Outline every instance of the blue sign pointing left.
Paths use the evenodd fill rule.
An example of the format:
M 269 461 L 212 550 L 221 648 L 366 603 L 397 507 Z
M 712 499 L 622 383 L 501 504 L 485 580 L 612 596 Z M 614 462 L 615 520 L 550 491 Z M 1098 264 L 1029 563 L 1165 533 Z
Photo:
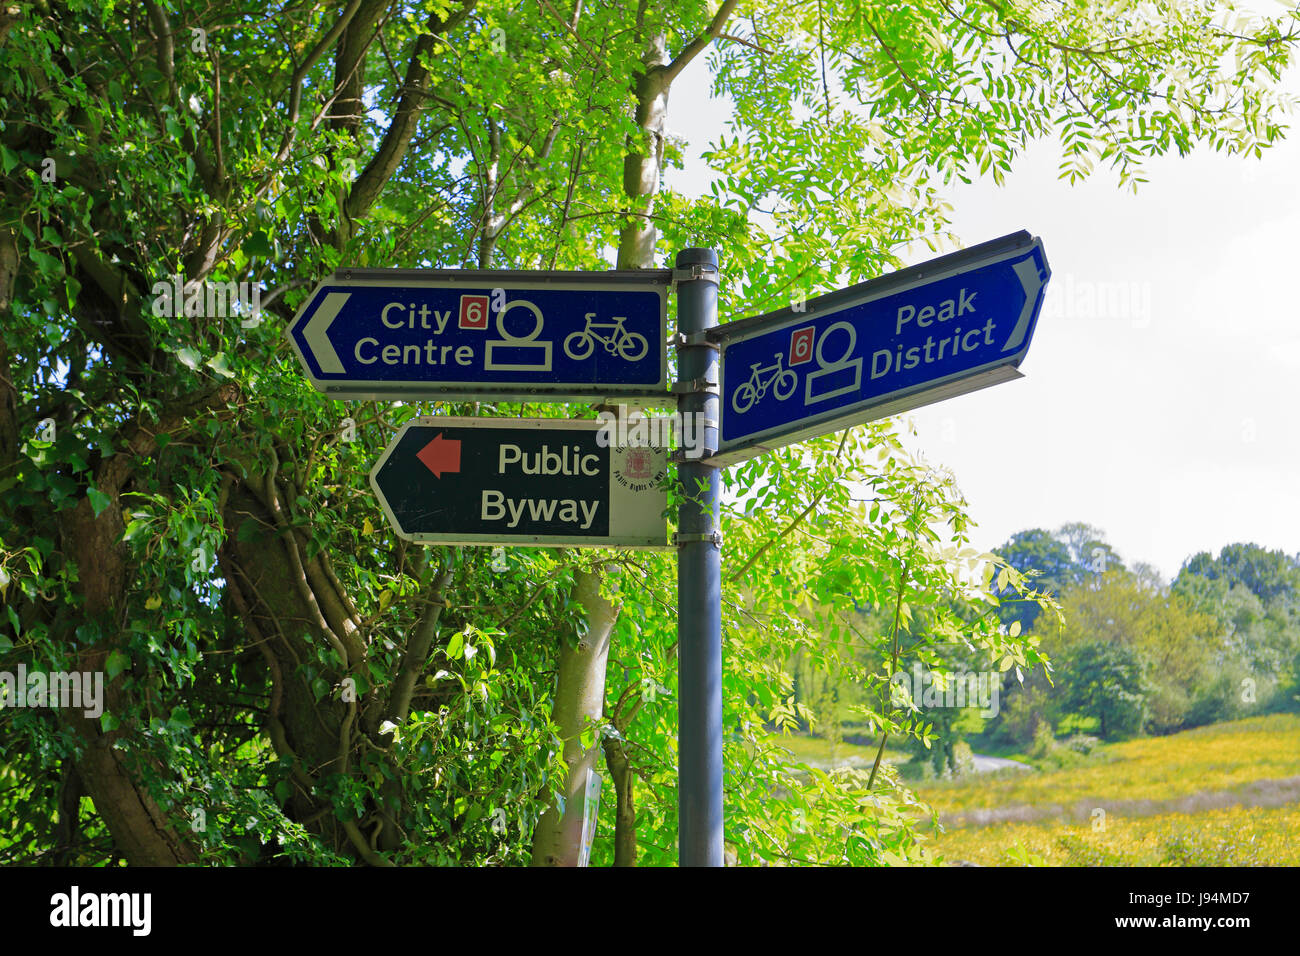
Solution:
M 304 302 L 287 333 L 311 382 L 331 397 L 357 399 L 492 399 L 590 401 L 616 396 L 664 396 L 666 387 L 666 300 L 671 270 L 591 272 L 529 272 L 446 270 L 342 270 L 320 284 Z

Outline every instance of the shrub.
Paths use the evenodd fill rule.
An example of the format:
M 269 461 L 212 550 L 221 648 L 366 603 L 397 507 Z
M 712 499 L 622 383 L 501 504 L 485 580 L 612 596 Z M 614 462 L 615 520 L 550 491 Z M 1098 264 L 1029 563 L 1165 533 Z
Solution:
M 1085 755 L 1090 755 L 1101 743 L 1100 737 L 1084 734 L 1075 734 L 1063 741 L 1063 745 L 1072 751 Z
M 974 773 L 975 766 L 972 748 L 964 741 L 958 741 L 953 747 L 953 759 L 954 763 L 953 776 L 959 776 Z

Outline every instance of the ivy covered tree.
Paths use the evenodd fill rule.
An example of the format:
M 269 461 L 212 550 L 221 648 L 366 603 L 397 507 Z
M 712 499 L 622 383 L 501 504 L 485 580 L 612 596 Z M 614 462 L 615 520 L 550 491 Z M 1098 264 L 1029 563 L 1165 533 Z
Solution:
M 1143 157 L 1200 143 L 1254 153 L 1281 135 L 1277 81 L 1297 39 L 1295 17 L 1249 21 L 1207 3 L 926 2 L 898 8 L 852 2 L 509 3 L 468 0 L 189 3 L 154 0 L 14 0 L 0 12 L 0 517 L 0 669 L 101 672 L 107 679 L 105 710 L 0 710 L 0 860 L 66 863 L 543 863 L 575 860 L 574 794 L 587 768 L 606 779 L 594 861 L 671 863 L 676 839 L 673 564 L 670 555 L 517 549 L 497 571 L 481 549 L 409 546 L 385 528 L 364 476 L 397 427 L 416 414 L 582 415 L 585 407 L 332 402 L 310 388 L 283 337 L 307 290 L 339 266 L 595 269 L 661 266 L 684 245 L 718 247 L 724 264 L 723 314 L 743 315 L 888 270 L 909 243 L 949 241 L 941 181 L 1003 172 L 1030 139 L 1055 132 L 1070 178 L 1107 163 L 1136 184 Z M 796 775 L 767 737 L 793 715 L 784 663 L 799 646 L 827 656 L 856 641 L 877 691 L 902 661 L 912 609 L 969 607 L 935 625 L 1001 667 L 1033 669 L 1040 650 L 999 627 L 988 569 L 1001 593 L 1024 579 L 1013 569 L 965 548 L 968 523 L 959 493 L 904 456 L 889 424 L 876 424 L 753 461 L 726 473 L 727 831 L 736 861 L 901 862 L 926 857 L 905 793 L 885 769 L 865 776 Z M 704 198 L 665 192 L 662 172 L 681 158 L 666 125 L 674 85 L 701 55 L 737 112 L 708 155 L 717 179 Z M 884 698 L 869 716 L 884 737 L 925 732 Z M 843 624 L 852 602 L 879 610 L 889 627 L 862 632 Z

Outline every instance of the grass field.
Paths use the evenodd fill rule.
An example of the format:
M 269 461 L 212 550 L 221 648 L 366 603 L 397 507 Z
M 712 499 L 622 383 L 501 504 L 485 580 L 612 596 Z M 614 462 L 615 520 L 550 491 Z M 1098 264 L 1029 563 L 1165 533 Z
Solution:
M 1144 738 L 1103 747 L 1084 765 L 1049 772 L 982 775 L 916 785 L 918 796 L 938 810 L 947 830 L 934 838 L 935 853 L 949 861 L 963 860 L 988 865 L 1027 863 L 1054 865 L 1300 865 L 1300 715 L 1274 715 L 1206 727 L 1162 738 Z

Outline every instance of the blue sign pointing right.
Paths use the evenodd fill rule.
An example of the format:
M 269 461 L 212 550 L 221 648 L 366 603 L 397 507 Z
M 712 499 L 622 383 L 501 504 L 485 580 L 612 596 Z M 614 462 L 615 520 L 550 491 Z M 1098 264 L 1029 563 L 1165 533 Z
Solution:
M 722 342 L 720 448 L 712 460 L 721 465 L 748 458 L 773 448 L 1019 377 L 1018 367 L 1030 346 L 1050 272 L 1041 241 L 1021 232 L 814 299 L 790 309 L 719 326 L 709 334 Z

